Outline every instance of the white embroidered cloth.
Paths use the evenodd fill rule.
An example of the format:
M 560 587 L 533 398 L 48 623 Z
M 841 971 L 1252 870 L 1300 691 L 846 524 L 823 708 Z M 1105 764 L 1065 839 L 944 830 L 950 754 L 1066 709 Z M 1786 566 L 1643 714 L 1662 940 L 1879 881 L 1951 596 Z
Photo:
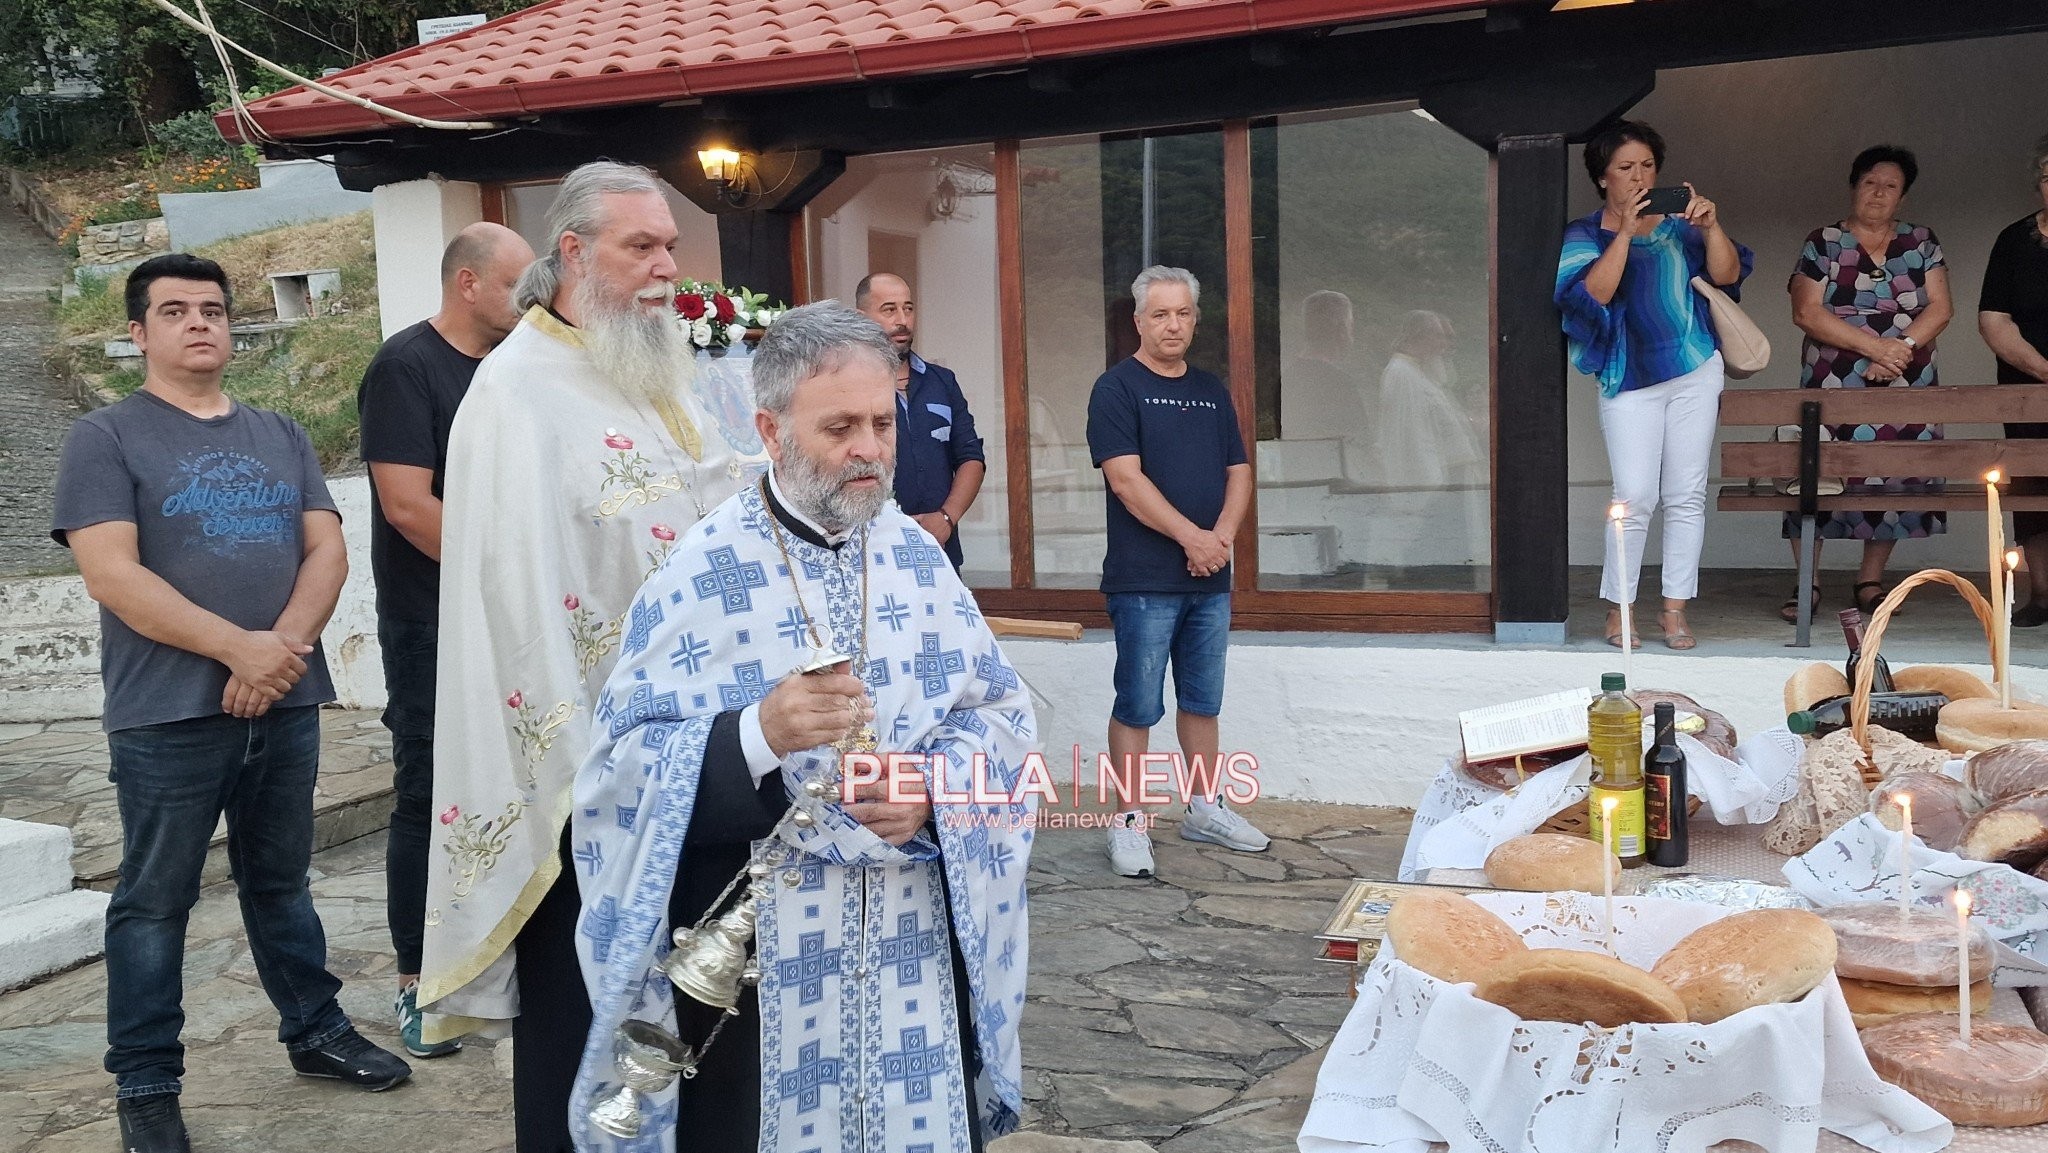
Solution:
M 1751 1141 L 1775 1153 L 1815 1150 L 1824 1127 L 1883 1153 L 1932 1153 L 1950 1143 L 1954 1127 L 1917 1099 L 1877 1079 L 1866 1058 L 1833 975 L 1800 1002 L 1755 1008 L 1712 1025 L 1625 1026 L 1617 1030 L 1527 1021 L 1400 962 L 1389 943 L 1362 978 L 1355 1005 L 1329 1048 L 1298 1143 L 1301 1153 L 1337 1153 L 1365 1149 L 1424 1153 L 1444 1141 L 1452 1153 L 1689 1153 L 1729 1140 Z M 1595 949 L 1602 939 L 1602 899 L 1578 894 L 1498 893 L 1474 897 L 1520 930 L 1531 947 Z M 1615 947 L 1622 958 L 1645 969 L 1688 932 L 1731 912 L 1719 907 L 1650 898 L 1616 899 Z

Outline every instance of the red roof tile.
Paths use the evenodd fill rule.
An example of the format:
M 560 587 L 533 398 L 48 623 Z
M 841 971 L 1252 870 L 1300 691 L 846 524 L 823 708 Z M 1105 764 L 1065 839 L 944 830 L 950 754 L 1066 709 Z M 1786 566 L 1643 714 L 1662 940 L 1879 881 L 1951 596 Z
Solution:
M 533 7 L 445 39 L 362 64 L 324 81 L 333 87 L 423 117 L 476 120 L 989 67 L 1197 40 L 1485 6 L 1484 0 L 548 0 Z M 388 123 L 382 116 L 323 94 L 296 87 L 249 105 L 263 129 L 280 138 L 295 139 L 371 131 Z M 216 121 L 233 137 L 233 120 L 224 112 Z

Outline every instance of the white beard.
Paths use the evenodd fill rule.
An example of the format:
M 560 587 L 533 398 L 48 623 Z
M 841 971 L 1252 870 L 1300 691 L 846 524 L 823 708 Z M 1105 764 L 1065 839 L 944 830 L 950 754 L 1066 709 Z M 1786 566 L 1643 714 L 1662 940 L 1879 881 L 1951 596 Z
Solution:
M 868 523 L 877 517 L 893 492 L 893 466 L 879 462 L 851 462 L 836 475 L 829 475 L 799 447 L 792 435 L 785 433 L 780 440 L 781 457 L 776 466 L 776 482 L 795 509 L 834 535 Z M 851 490 L 844 486 L 854 479 L 877 477 L 881 484 L 873 490 Z
M 620 306 L 595 275 L 585 275 L 572 292 L 572 302 L 582 323 L 583 344 L 598 374 L 631 396 L 651 401 L 674 401 L 679 396 L 690 357 L 668 307 L 657 310 L 645 307 L 636 295 Z

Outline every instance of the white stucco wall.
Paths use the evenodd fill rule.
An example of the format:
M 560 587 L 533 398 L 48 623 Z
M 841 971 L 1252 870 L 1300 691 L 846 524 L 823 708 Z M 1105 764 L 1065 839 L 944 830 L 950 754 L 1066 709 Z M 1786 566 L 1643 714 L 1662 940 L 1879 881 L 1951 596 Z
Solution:
M 379 186 L 372 197 L 382 334 L 386 337 L 437 312 L 440 301 L 439 262 L 444 248 L 458 230 L 482 219 L 481 190 L 478 184 L 431 178 Z

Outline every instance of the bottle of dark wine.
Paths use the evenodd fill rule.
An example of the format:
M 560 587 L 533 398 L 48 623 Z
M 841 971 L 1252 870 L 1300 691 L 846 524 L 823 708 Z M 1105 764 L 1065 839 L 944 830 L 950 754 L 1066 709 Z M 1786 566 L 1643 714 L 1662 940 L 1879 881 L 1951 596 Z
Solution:
M 1861 609 L 1851 608 L 1839 611 L 1838 615 L 1846 640 L 1849 653 L 1845 668 L 1848 680 L 1853 688 L 1862 654 L 1864 633 L 1864 621 Z M 1881 655 L 1876 655 L 1872 686 L 1873 693 L 1888 693 L 1894 691 L 1895 687 L 1887 664 Z
M 1644 763 L 1648 864 L 1661 867 L 1683 867 L 1689 858 L 1687 768 L 1685 756 L 1676 744 L 1675 711 L 1671 702 L 1658 702 L 1654 711 L 1654 744 Z
M 1897 732 L 1916 740 L 1933 741 L 1941 710 L 1950 700 L 1945 694 L 1931 691 L 1895 691 L 1890 693 L 1872 695 L 1870 705 L 1870 724 Z M 1852 697 L 1840 696 L 1817 702 L 1808 709 L 1788 715 L 1787 726 L 1793 733 L 1821 737 L 1850 725 L 1849 708 Z

